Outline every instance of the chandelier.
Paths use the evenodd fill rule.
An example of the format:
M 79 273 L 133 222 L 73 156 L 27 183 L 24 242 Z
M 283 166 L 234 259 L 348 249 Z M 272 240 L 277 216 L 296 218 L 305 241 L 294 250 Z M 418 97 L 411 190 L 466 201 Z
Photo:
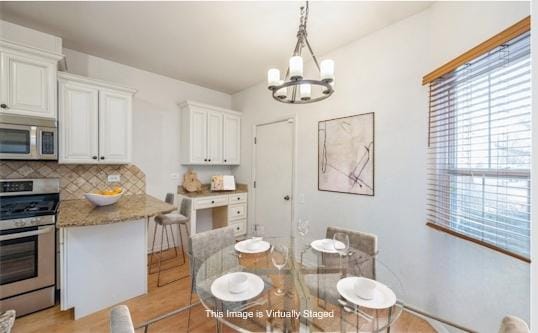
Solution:
M 273 68 L 268 70 L 267 77 L 267 85 L 269 90 L 271 90 L 273 98 L 279 102 L 293 104 L 303 104 L 316 102 L 328 98 L 334 91 L 334 60 L 326 59 L 319 63 L 307 38 L 307 25 L 309 9 L 308 0 L 305 6 L 300 6 L 300 20 L 299 29 L 297 33 L 297 42 L 292 56 L 289 60 L 289 66 L 283 80 L 281 80 L 279 69 Z M 303 76 L 303 60 L 301 53 L 305 45 L 308 50 L 319 72 L 319 79 L 305 79 Z

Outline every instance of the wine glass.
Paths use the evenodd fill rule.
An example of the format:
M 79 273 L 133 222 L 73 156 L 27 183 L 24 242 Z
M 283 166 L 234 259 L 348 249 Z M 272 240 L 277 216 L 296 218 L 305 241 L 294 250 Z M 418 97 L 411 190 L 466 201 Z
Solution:
M 281 277 L 281 270 L 286 266 L 288 259 L 288 249 L 289 248 L 284 245 L 276 245 L 272 246 L 270 254 L 271 254 L 271 259 L 273 264 L 278 270 L 278 276 Z M 284 294 L 284 290 L 280 287 L 279 286 L 275 292 L 276 295 L 279 296 Z
M 340 265 L 341 269 L 343 269 L 342 264 L 342 257 L 346 255 L 348 255 L 347 254 L 349 250 L 349 237 L 347 233 L 340 232 L 336 232 L 333 236 L 333 243 L 334 249 L 338 252 L 340 259 Z
M 302 238 L 303 236 L 303 238 L 308 234 L 309 230 L 309 220 L 305 220 L 299 219 L 297 226 L 298 231 Z

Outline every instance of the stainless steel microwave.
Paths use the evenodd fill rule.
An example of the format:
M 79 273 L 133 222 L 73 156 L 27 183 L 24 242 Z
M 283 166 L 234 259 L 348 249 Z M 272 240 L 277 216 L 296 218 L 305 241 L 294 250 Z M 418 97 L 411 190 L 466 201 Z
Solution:
M 5 160 L 58 160 L 57 141 L 58 143 L 56 121 L 47 119 L 7 115 L 0 115 L 0 159 Z

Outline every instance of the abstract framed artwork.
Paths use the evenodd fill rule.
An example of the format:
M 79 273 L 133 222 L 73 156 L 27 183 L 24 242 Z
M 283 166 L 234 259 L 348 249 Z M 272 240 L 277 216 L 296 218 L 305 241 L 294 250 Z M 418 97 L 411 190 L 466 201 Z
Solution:
M 357 115 L 327 120 L 318 122 L 318 190 L 325 191 L 374 196 L 374 113 L 367 113 Z

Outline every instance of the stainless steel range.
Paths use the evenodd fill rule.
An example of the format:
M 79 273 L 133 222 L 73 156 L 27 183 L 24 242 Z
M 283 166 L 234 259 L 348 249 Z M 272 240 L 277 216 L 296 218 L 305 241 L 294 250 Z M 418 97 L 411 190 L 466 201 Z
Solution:
M 0 312 L 9 309 L 15 309 L 18 316 L 37 311 L 55 305 L 55 244 L 55 217 L 59 201 L 59 179 L 20 179 L 18 180 L 0 180 Z

